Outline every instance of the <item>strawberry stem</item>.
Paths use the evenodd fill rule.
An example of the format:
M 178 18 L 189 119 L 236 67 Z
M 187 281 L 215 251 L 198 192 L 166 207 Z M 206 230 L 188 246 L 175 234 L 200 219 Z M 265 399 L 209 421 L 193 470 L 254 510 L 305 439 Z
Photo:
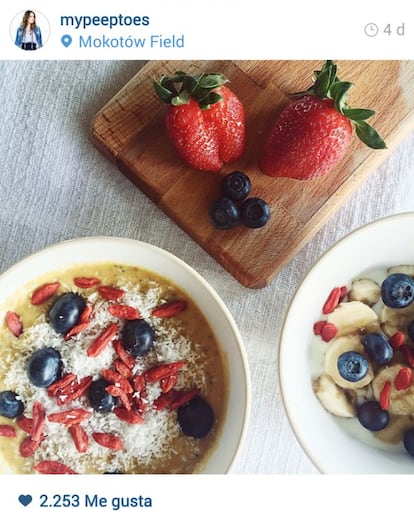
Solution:
M 354 123 L 356 133 L 360 140 L 369 147 L 375 149 L 382 149 L 386 148 L 386 143 L 375 129 L 365 121 L 374 115 L 375 111 L 368 109 L 353 109 L 348 107 L 347 100 L 348 93 L 353 84 L 349 82 L 341 81 L 337 75 L 337 65 L 331 60 L 327 60 L 319 71 L 314 72 L 314 83 L 310 88 L 305 91 L 294 93 L 289 96 L 294 99 L 309 95 L 313 95 L 323 99 L 332 99 L 336 110 L 345 116 Z
M 159 81 L 153 79 L 153 84 L 155 91 L 163 102 L 176 106 L 188 104 L 192 98 L 197 101 L 201 109 L 208 109 L 211 105 L 221 101 L 222 97 L 215 90 L 228 82 L 224 75 L 219 73 L 201 73 L 193 76 L 181 71 L 177 71 L 170 77 L 163 75 Z

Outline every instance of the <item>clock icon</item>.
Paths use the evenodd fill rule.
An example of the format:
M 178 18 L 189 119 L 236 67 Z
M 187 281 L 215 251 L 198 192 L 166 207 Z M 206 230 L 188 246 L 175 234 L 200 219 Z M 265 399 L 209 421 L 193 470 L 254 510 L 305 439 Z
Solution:
M 374 37 L 378 34 L 379 30 L 379 26 L 374 23 L 368 23 L 364 28 L 364 30 L 365 34 L 369 37 Z

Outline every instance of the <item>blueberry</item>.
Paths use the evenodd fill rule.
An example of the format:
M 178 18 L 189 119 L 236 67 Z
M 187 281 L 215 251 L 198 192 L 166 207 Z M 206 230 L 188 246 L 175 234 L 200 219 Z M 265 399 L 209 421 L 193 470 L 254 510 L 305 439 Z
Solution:
M 270 210 L 269 206 L 263 199 L 255 197 L 245 200 L 241 208 L 241 219 L 244 225 L 250 228 L 259 228 L 264 226 L 268 221 L 270 217 Z
M 371 361 L 381 366 L 389 364 L 393 357 L 393 349 L 390 344 L 386 336 L 380 333 L 369 333 L 362 338 L 362 342 L 364 346 L 365 351 L 369 357 Z
M 341 376 L 348 381 L 352 382 L 356 382 L 361 380 L 367 375 L 369 367 L 368 360 L 361 354 L 357 352 L 353 351 L 343 352 L 338 358 L 337 363 L 338 370 Z
M 60 378 L 62 367 L 61 357 L 58 351 L 51 347 L 43 347 L 32 354 L 29 360 L 27 371 L 29 379 L 34 386 L 42 388 L 45 388 L 49 386 Z
M 154 331 L 150 325 L 143 319 L 137 319 L 133 320 L 130 320 L 126 322 L 122 330 L 121 336 L 123 345 L 127 351 L 136 357 L 146 354 L 153 346 L 155 335 Z
M 16 393 L 12 391 L 2 391 L 0 394 L 0 415 L 9 418 L 13 418 L 17 417 L 22 414 L 24 410 L 24 406 L 22 401 Z
M 384 429 L 388 425 L 390 418 L 389 413 L 385 410 L 383 410 L 377 401 L 366 401 L 358 407 L 357 412 L 357 416 L 360 423 L 363 427 L 371 431 L 379 431 Z
M 177 414 L 177 419 L 182 431 L 184 435 L 196 438 L 201 438 L 207 435 L 213 427 L 215 419 L 213 410 L 207 402 L 201 397 L 195 397 L 178 409 Z
M 409 455 L 413 456 L 414 458 L 414 428 L 413 428 L 406 430 L 403 436 L 403 443 L 405 448 Z
M 116 399 L 107 392 L 105 388 L 111 384 L 104 378 L 101 378 L 97 380 L 92 382 L 88 389 L 88 395 L 89 401 L 93 409 L 98 412 L 108 412 L 112 410 L 116 403 Z
M 218 199 L 213 202 L 209 209 L 209 214 L 211 221 L 216 228 L 223 230 L 232 228 L 236 226 L 240 219 L 240 212 L 238 207 L 235 202 L 230 199 L 226 197 L 223 197 Z
M 86 303 L 83 297 L 75 293 L 65 293 L 58 297 L 51 308 L 48 314 L 51 325 L 56 332 L 64 334 L 68 332 L 71 328 L 77 324 L 81 314 L 86 307 Z
M 393 273 L 384 280 L 381 287 L 381 293 L 382 299 L 385 305 L 392 308 L 404 308 L 411 304 L 414 300 L 414 281 L 409 275 L 398 273 Z
M 229 198 L 234 201 L 240 201 L 245 199 L 249 195 L 251 188 L 251 181 L 247 175 L 240 171 L 233 171 L 225 176 L 222 180 L 221 185 L 221 191 L 224 196 Z

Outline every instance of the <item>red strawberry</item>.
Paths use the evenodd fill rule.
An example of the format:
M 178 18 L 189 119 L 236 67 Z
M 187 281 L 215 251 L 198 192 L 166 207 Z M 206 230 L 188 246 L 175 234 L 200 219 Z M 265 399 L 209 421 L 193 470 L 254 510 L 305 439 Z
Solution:
M 364 109 L 351 109 L 346 106 L 346 97 L 351 83 L 340 81 L 336 74 L 337 66 L 331 61 L 327 61 L 321 71 L 316 71 L 316 79 L 314 85 L 306 91 L 291 95 L 294 99 L 282 112 L 273 127 L 265 145 L 263 154 L 259 162 L 260 169 L 266 174 L 273 177 L 289 177 L 301 180 L 310 179 L 326 174 L 344 157 L 351 141 L 354 123 L 357 136 L 370 147 L 378 149 L 387 147 L 379 135 L 365 120 L 374 115 L 375 111 Z
M 168 134 L 178 154 L 187 164 L 196 169 L 215 172 L 220 171 L 224 164 L 236 160 L 243 154 L 245 147 L 245 116 L 243 104 L 232 91 L 224 85 L 228 80 L 221 74 L 201 74 L 194 76 L 178 72 L 172 77 L 163 76 L 159 82 L 154 81 L 154 87 L 157 93 L 163 101 L 170 104 L 166 116 L 166 126 Z

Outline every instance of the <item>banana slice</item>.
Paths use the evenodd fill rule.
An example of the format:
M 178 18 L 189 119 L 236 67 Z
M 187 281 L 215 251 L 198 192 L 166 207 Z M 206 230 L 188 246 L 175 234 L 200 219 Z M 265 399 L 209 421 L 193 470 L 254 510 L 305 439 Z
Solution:
M 365 401 L 369 400 L 373 400 L 374 398 L 372 387 L 369 383 L 368 385 L 362 388 L 354 388 L 351 390 L 347 388 L 346 393 L 348 399 L 353 405 L 355 408 L 359 404 Z
M 341 303 L 333 312 L 328 315 L 327 319 L 337 327 L 338 331 L 336 337 L 344 336 L 361 333 L 375 332 L 380 330 L 378 317 L 375 311 L 365 304 L 360 301 L 350 301 Z
M 352 283 L 351 289 L 348 294 L 349 301 L 359 301 L 371 307 L 379 301 L 381 297 L 381 288 L 374 280 L 366 278 L 354 280 Z
M 411 385 L 407 390 L 397 390 L 394 385 L 393 382 L 400 369 L 407 365 L 397 364 L 396 365 L 385 367 L 378 372 L 372 383 L 375 400 L 379 400 L 381 391 L 387 381 L 391 381 L 390 402 L 389 413 L 396 415 L 403 415 L 414 414 L 414 385 Z
M 338 362 L 338 358 L 343 352 L 354 351 L 366 355 L 359 336 L 355 335 L 351 335 L 334 339 L 325 353 L 324 364 L 325 373 L 329 375 L 338 386 L 345 389 L 352 389 L 363 388 L 371 382 L 374 376 L 374 373 L 370 362 L 367 375 L 359 381 L 355 382 L 351 382 L 345 379 L 340 375 L 337 364 Z
M 399 265 L 391 267 L 387 270 L 387 274 L 399 273 L 408 275 L 414 277 L 414 265 Z
M 316 395 L 323 406 L 328 412 L 336 416 L 349 418 L 356 416 L 356 410 L 349 400 L 348 400 L 344 390 L 338 387 L 330 376 L 323 374 L 313 383 L 313 389 Z
M 390 337 L 398 331 L 406 332 L 408 326 L 411 321 L 414 320 L 414 302 L 407 307 L 402 309 L 394 309 L 384 306 L 381 311 L 380 314 L 381 327 L 385 334 Z

